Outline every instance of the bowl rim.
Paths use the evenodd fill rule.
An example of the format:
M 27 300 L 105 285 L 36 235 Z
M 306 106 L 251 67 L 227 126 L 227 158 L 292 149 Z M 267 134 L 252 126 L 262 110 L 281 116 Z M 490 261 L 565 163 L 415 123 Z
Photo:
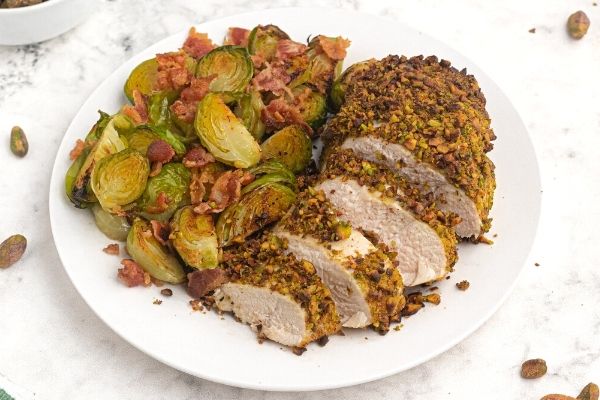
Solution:
M 39 10 L 43 10 L 44 8 L 48 8 L 67 0 L 48 0 L 43 2 L 36 4 L 28 6 L 12 8 L 0 8 L 0 14 L 25 14 L 32 11 Z

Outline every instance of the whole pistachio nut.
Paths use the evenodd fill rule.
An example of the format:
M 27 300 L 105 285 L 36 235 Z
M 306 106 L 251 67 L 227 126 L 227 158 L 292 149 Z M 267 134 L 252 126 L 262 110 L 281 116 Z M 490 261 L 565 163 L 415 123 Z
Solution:
M 581 39 L 586 34 L 588 30 L 590 25 L 590 21 L 588 17 L 584 12 L 580 10 L 571 15 L 568 19 L 567 24 L 567 28 L 570 36 L 575 39 Z
M 20 127 L 16 126 L 11 129 L 10 144 L 10 148 L 12 153 L 19 157 L 23 157 L 27 154 L 28 150 L 28 142 L 24 132 Z
M 7 268 L 19 260 L 22 256 L 27 246 L 27 241 L 25 237 L 19 234 L 16 234 L 8 238 L 0 244 L 0 268 Z

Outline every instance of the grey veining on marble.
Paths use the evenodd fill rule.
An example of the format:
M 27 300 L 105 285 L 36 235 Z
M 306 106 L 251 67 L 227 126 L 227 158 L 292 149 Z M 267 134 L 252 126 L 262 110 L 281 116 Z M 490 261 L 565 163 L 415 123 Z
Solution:
M 0 49 L 0 239 L 19 231 L 29 238 L 29 248 L 21 264 L 0 272 L 0 375 L 35 393 L 37 399 L 339 399 L 537 399 L 550 392 L 576 395 L 588 381 L 600 382 L 600 86 L 600 8 L 592 5 L 593 0 L 478 1 L 474 0 L 297 1 L 287 0 L 174 0 L 107 0 L 87 22 L 58 39 L 31 46 Z M 446 353 L 418 367 L 387 379 L 344 389 L 303 394 L 259 392 L 232 388 L 194 378 L 158 363 L 126 343 L 101 322 L 78 295 L 62 269 L 51 238 L 47 202 L 51 166 L 64 131 L 91 91 L 122 62 L 156 41 L 202 20 L 258 9 L 298 5 L 335 7 L 365 11 L 408 24 L 443 40 L 470 58 L 496 80 L 519 110 L 529 130 L 539 158 L 545 196 L 537 242 L 517 286 L 503 307 L 476 333 Z M 579 42 L 568 39 L 563 29 L 567 16 L 578 9 L 586 10 L 593 24 L 587 36 Z M 14 158 L 8 150 L 8 136 L 12 125 L 21 125 L 29 136 L 30 152 L 24 160 Z M 547 359 L 549 374 L 536 382 L 519 379 L 519 363 L 535 356 Z

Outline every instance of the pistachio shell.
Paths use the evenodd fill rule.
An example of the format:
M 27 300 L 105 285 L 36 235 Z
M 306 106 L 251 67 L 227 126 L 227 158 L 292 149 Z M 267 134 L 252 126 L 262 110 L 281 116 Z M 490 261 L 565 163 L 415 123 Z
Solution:
M 28 150 L 28 142 L 25 133 L 20 127 L 16 126 L 11 129 L 10 146 L 11 152 L 15 155 L 19 157 L 23 157 L 27 154 Z
M 0 268 L 7 268 L 18 261 L 22 256 L 26 249 L 27 245 L 27 241 L 25 237 L 19 234 L 16 234 L 8 238 L 0 244 Z

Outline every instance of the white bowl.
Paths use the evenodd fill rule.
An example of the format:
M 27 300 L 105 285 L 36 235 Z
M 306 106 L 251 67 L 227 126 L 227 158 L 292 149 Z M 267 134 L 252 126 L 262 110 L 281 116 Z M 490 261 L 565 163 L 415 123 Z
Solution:
M 60 35 L 80 24 L 92 11 L 96 4 L 96 0 L 50 0 L 36 5 L 9 9 L 0 9 L 0 45 L 21 45 L 35 43 L 47 40 Z

